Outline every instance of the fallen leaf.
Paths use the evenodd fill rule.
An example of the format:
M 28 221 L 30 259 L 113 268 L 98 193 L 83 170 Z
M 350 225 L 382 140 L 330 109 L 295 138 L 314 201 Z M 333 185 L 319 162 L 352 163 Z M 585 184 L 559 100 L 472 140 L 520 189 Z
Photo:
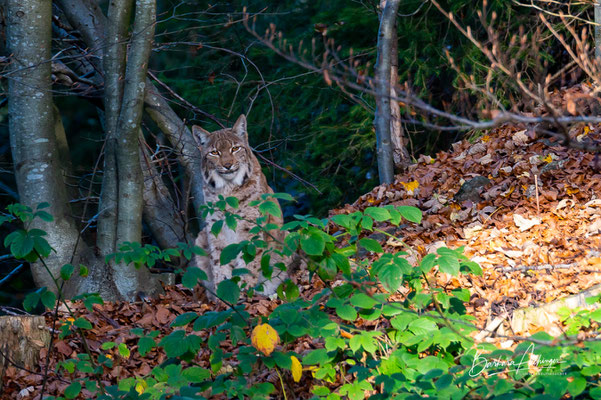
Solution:
M 275 347 L 280 341 L 279 335 L 275 329 L 268 324 L 261 324 L 256 326 L 253 330 L 251 334 L 251 341 L 254 347 L 265 355 L 268 356 L 274 351 Z
M 513 217 L 515 225 L 523 232 L 527 230 L 536 225 L 539 225 L 541 222 L 539 218 L 536 218 L 528 219 L 518 214 L 514 214 Z
M 302 365 L 298 359 L 294 356 L 291 356 L 291 370 L 293 379 L 295 382 L 299 382 L 302 376 Z

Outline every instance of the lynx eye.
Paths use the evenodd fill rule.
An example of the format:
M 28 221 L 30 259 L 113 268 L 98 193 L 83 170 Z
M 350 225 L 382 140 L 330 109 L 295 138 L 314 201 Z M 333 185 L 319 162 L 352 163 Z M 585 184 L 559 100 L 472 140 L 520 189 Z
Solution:
M 231 148 L 231 152 L 233 153 L 238 151 L 242 148 L 239 146 L 234 146 Z
M 220 154 L 220 152 L 216 150 L 212 150 L 214 151 L 210 151 L 209 154 L 210 155 L 215 156 L 219 156 Z

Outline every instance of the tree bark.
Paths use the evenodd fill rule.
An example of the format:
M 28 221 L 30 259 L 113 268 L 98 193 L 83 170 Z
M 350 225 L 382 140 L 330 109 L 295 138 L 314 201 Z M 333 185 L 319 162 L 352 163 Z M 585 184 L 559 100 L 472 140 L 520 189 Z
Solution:
M 143 192 L 144 204 L 143 216 L 145 221 L 157 242 L 161 248 L 176 248 L 179 242 L 192 243 L 191 239 L 186 237 L 185 222 L 182 215 L 178 212 L 177 208 L 173 202 L 168 189 L 153 164 L 150 154 L 143 145 L 140 150 L 140 159 L 141 167 L 144 177 L 144 188 Z
M 107 46 L 103 56 L 104 81 L 105 135 L 104 165 L 102 185 L 102 191 L 100 197 L 100 211 L 98 221 L 98 246 L 102 256 L 106 256 L 116 251 L 117 235 L 118 200 L 119 196 L 118 187 L 117 162 L 116 150 L 118 146 L 116 142 L 120 110 L 122 101 L 126 56 L 126 35 L 133 4 L 133 0 L 114 0 L 109 3 L 106 39 Z
M 400 107 L 398 101 L 394 100 L 397 96 L 396 86 L 398 83 L 398 41 L 396 17 L 392 33 L 391 46 L 391 75 L 390 90 L 391 100 L 390 104 L 391 112 L 391 140 L 393 151 L 393 161 L 394 165 L 397 170 L 402 170 L 406 169 L 410 162 L 410 156 L 406 146 L 406 141 L 401 121 Z M 381 0 L 381 9 L 384 10 L 387 0 Z
M 377 146 L 377 154 L 379 178 L 381 184 L 388 184 L 394 182 L 393 150 L 391 140 L 391 132 L 390 128 L 391 122 L 390 94 L 391 82 L 392 45 L 394 33 L 395 22 L 400 0 L 387 0 L 382 14 L 378 36 L 377 51 L 378 55 L 377 58 L 375 82 L 376 86 L 376 113 L 374 123 L 376 132 Z
M 146 79 L 145 109 L 170 142 L 175 148 L 179 163 L 183 166 L 191 182 L 191 194 L 194 207 L 196 212 L 204 201 L 202 191 L 202 182 L 200 174 L 200 152 L 197 147 L 190 131 L 149 79 Z M 57 0 L 65 13 L 71 25 L 79 29 L 88 47 L 102 58 L 105 44 L 104 28 L 107 24 L 105 17 L 92 0 Z
M 601 68 L 601 0 L 595 0 L 594 6 L 595 12 L 595 58 L 597 61 L 598 68 Z
M 63 264 L 71 262 L 71 257 L 75 249 L 78 233 L 71 218 L 71 211 L 68 205 L 68 198 L 63 176 L 55 128 L 55 116 L 51 88 L 51 32 L 51 2 L 31 0 L 9 0 L 7 4 L 8 18 L 8 44 L 12 55 L 10 72 L 6 76 L 9 80 L 9 125 L 11 148 L 20 202 L 33 208 L 41 202 L 50 202 L 50 207 L 46 210 L 54 216 L 54 221 L 48 223 L 36 218 L 30 228 L 38 228 L 47 232 L 46 238 L 55 251 L 46 260 L 48 271 L 39 263 L 32 264 L 32 272 L 36 286 L 45 286 L 56 292 L 57 288 L 49 272 L 56 278 Z
M 136 0 L 136 6 L 132 38 L 128 58 L 126 63 L 126 35 L 133 3 L 129 0 L 114 0 L 109 6 L 107 29 L 107 37 L 108 45 L 103 58 L 105 81 L 105 127 L 106 131 L 105 162 L 101 200 L 102 213 L 99 217 L 98 231 L 99 247 L 103 256 L 119 250 L 119 245 L 126 242 L 141 242 L 143 202 L 143 179 L 139 153 L 138 133 L 140 128 L 146 84 L 146 75 L 154 34 L 156 7 L 156 0 Z M 161 291 L 157 277 L 153 277 L 147 268 L 136 269 L 131 266 L 110 262 L 111 274 L 120 298 L 131 300 L 135 299 L 139 290 L 151 296 Z
M 202 186 L 201 167 L 201 155 L 190 130 L 171 108 L 154 85 L 148 83 L 148 87 L 145 100 L 146 106 L 145 110 L 165 135 L 171 144 L 175 149 L 179 163 L 183 166 L 186 173 L 190 180 L 192 201 L 196 214 L 204 201 Z
M 15 365 L 29 369 L 34 369 L 38 366 L 40 350 L 48 346 L 50 342 L 50 335 L 47 329 L 45 318 L 41 316 L 0 316 L 0 345 L 1 349 L 0 360 L 0 371 L 4 371 L 4 366 L 9 365 Z

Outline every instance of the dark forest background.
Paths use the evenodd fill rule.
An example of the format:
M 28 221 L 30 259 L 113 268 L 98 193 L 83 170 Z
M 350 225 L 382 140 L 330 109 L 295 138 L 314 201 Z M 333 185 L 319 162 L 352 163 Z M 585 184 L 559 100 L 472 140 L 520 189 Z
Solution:
M 159 1 L 155 41 L 149 70 L 166 86 L 159 88 L 175 110 L 189 125 L 198 124 L 209 130 L 218 129 L 220 123 L 228 127 L 242 112 L 248 115 L 250 140 L 259 156 L 269 182 L 276 192 L 290 192 L 299 202 L 284 207 L 284 215 L 311 214 L 322 217 L 331 209 L 352 201 L 378 184 L 373 121 L 375 102 L 372 96 L 362 93 L 351 93 L 327 82 L 324 77 L 283 59 L 250 35 L 242 23 L 243 8 L 256 17 L 258 34 L 273 23 L 300 55 L 315 42 L 315 53 L 320 55 L 325 38 L 333 38 L 343 61 L 351 49 L 360 63 L 359 70 L 373 76 L 378 28 L 378 0 L 286 0 L 269 2 L 252 0 L 221 2 L 193 1 Z M 449 63 L 447 53 L 465 75 L 484 77 L 490 70 L 481 51 L 429 2 L 408 0 L 401 3 L 397 28 L 399 40 L 399 80 L 430 104 L 451 113 L 477 118 L 483 115 L 483 99 L 463 86 Z M 54 97 L 61 114 L 70 145 L 76 184 L 82 196 L 72 202 L 97 202 L 101 179 L 103 131 L 94 97 L 85 101 L 56 85 Z M 502 0 L 493 0 L 487 6 L 488 19 L 493 13 L 498 17 L 495 29 L 503 41 L 516 34 L 529 35 L 539 27 L 533 8 Z M 443 132 L 407 122 L 404 127 L 412 157 L 434 154 L 466 135 L 475 135 L 479 132 Z M 9 146 L 7 98 L 3 96 L 0 110 L 0 208 L 18 201 Z M 480 7 L 469 0 L 441 1 L 442 6 L 474 31 L 476 36 L 487 36 L 477 14 Z M 545 72 L 553 73 L 567 62 L 568 54 L 555 41 L 539 44 Z M 10 292 L 31 286 L 29 279 L 17 279 L 0 291 L 0 302 L 18 304 L 22 299 L 12 297 Z M 143 120 L 143 127 L 149 145 L 155 149 L 168 144 L 151 120 Z M 517 102 L 510 88 L 503 88 L 495 95 L 508 104 Z M 563 74 L 555 84 L 560 87 L 578 79 L 577 74 Z M 174 161 L 171 179 L 176 183 L 183 174 Z M 591 13 L 584 3 L 577 12 Z M 100 5 L 106 13 L 107 2 L 101 0 Z M 14 268 L 14 263 L 6 261 L 7 270 Z

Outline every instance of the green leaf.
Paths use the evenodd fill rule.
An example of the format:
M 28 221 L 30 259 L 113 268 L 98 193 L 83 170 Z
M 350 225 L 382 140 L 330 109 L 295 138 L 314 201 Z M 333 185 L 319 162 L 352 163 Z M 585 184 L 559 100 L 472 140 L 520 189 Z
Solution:
M 313 394 L 317 396 L 325 396 L 329 394 L 330 394 L 330 389 L 324 386 L 313 386 L 312 389 L 311 388 Z
M 385 289 L 389 292 L 392 293 L 396 292 L 400 286 L 402 282 L 403 276 L 403 269 L 397 264 L 390 263 L 381 267 L 378 271 L 377 275 Z
M 293 282 L 289 279 L 278 286 L 277 291 L 278 296 L 282 299 L 284 299 L 290 302 L 298 298 L 300 294 L 298 286 Z
M 46 222 L 52 222 L 53 220 L 53 219 L 52 215 L 45 211 L 39 211 L 34 214 L 35 217 L 39 217 L 41 219 Z
M 130 350 L 129 349 L 125 343 L 119 343 L 118 347 L 118 351 L 121 356 L 125 358 L 129 358 L 130 354 Z
M 236 283 L 231 280 L 225 280 L 220 282 L 217 288 L 217 296 L 221 299 L 231 304 L 236 304 L 238 300 L 240 293 L 240 288 Z
M 338 307 L 336 307 L 336 312 L 339 317 L 344 320 L 353 321 L 357 318 L 357 313 L 354 307 L 353 307 L 349 305 L 342 305 Z
M 45 290 L 40 294 L 40 299 L 42 303 L 45 307 L 49 309 L 53 309 L 55 305 L 56 301 L 56 297 L 55 293 L 52 292 L 47 290 Z
M 218 236 L 222 229 L 224 222 L 223 220 L 218 220 L 212 225 L 211 229 L 211 233 L 216 237 Z
M 352 305 L 358 307 L 362 308 L 367 309 L 374 307 L 374 306 L 379 303 L 371 297 L 364 293 L 358 293 L 352 297 L 350 301 Z
M 359 240 L 359 244 L 367 250 L 372 252 L 381 253 L 385 251 L 383 249 L 379 242 L 373 239 L 367 238 L 363 238 Z
M 437 390 L 441 390 L 445 389 L 451 385 L 453 381 L 453 376 L 449 374 L 445 374 L 436 380 L 435 385 Z
M 287 193 L 283 192 L 279 192 L 277 193 L 269 194 L 269 197 L 276 199 L 287 201 L 294 201 L 294 197 Z
M 72 399 L 76 398 L 79 394 L 82 388 L 81 382 L 77 381 L 73 381 L 66 389 L 65 387 L 64 395 L 66 399 Z
M 427 254 L 427 255 L 423 257 L 420 263 L 420 268 L 422 272 L 427 273 L 434 267 L 436 260 L 436 255 L 434 254 Z
M 177 327 L 184 326 L 198 318 L 198 314 L 194 312 L 188 312 L 177 316 L 170 325 L 172 327 Z
M 347 229 L 350 229 L 353 219 L 353 218 L 348 215 L 344 214 L 333 215 L 335 216 L 331 217 L 331 219 L 333 222 Z
M 231 214 L 227 214 L 225 218 L 226 225 L 233 231 L 236 231 L 237 225 L 238 220 Z
M 11 245 L 11 251 L 16 258 L 24 258 L 30 253 L 31 253 L 34 247 L 34 242 L 33 238 L 28 235 L 27 236 L 23 236 L 18 239 L 20 240 L 15 240 Z
M 106 350 L 112 349 L 112 348 L 116 346 L 116 343 L 114 342 L 105 342 L 101 344 L 101 349 Z
M 33 311 L 38 304 L 40 300 L 40 293 L 38 291 L 27 294 L 23 302 L 23 306 L 25 310 L 29 312 Z
M 347 395 L 350 400 L 361 400 L 365 398 L 366 392 L 373 390 L 372 386 L 368 381 L 363 380 L 361 381 L 354 381 L 351 383 L 346 384 L 340 387 L 339 392 L 343 395 Z
M 230 316 L 230 312 L 226 311 L 217 312 L 209 311 L 204 314 L 198 318 L 195 322 L 193 326 L 193 331 L 200 331 L 204 329 L 208 329 L 219 325 L 223 323 Z
M 27 233 L 23 230 L 19 230 L 12 232 L 7 235 L 4 240 L 4 245 L 5 247 L 9 247 L 14 241 L 18 240 L 22 240 L 22 239 L 26 234 Z
M 186 334 L 184 330 L 177 330 L 166 336 L 158 344 L 163 347 L 167 356 L 170 357 L 178 357 L 184 355 L 188 350 L 188 345 L 184 339 Z
M 187 269 L 182 277 L 182 285 L 187 288 L 191 289 L 195 287 L 199 282 L 199 280 L 207 280 L 208 278 L 205 272 L 200 269 L 196 267 L 189 267 Z
M 280 207 L 276 202 L 269 200 L 266 201 L 259 205 L 259 210 L 263 215 L 270 214 L 275 217 L 277 218 L 281 218 L 282 217 L 282 213 Z
M 308 353 L 303 359 L 302 365 L 311 365 L 322 364 L 330 360 L 330 358 L 327 354 L 327 351 L 324 349 L 317 349 Z
M 319 256 L 323 254 L 325 247 L 325 242 L 324 238 L 320 235 L 312 232 L 307 235 L 302 235 L 300 242 L 302 250 L 309 255 Z
M 211 372 L 207 369 L 202 368 L 200 367 L 194 366 L 186 369 L 182 371 L 182 376 L 183 376 L 193 383 L 200 383 L 205 381 L 210 378 Z
M 220 255 L 220 265 L 225 265 L 236 259 L 237 257 L 244 247 L 245 243 L 240 243 L 238 244 L 231 244 L 225 247 L 222 251 Z
M 331 256 L 332 259 L 338 267 L 343 273 L 347 275 L 351 273 L 350 263 L 348 258 L 341 254 L 337 253 L 332 253 Z
M 456 257 L 447 255 L 444 255 L 439 257 L 437 261 L 441 272 L 449 273 L 454 276 L 458 275 L 460 267 L 460 263 Z
M 88 275 L 88 269 L 85 265 L 81 265 L 80 263 L 79 268 L 79 276 L 83 277 L 87 277 Z
M 368 215 L 374 219 L 376 221 L 380 222 L 389 220 L 391 216 L 388 210 L 384 208 L 374 207 L 369 207 L 364 210 L 364 213 Z
M 378 347 L 375 337 L 380 335 L 379 331 L 373 332 L 364 331 L 359 334 L 354 335 L 349 341 L 349 346 L 352 351 L 356 352 L 361 347 L 366 351 L 374 355 Z
M 50 204 L 47 202 L 43 202 L 39 203 L 36 207 L 36 210 L 38 210 L 50 207 Z
M 148 336 L 144 336 L 139 339 L 138 344 L 138 351 L 143 358 L 150 350 L 152 350 L 155 346 L 156 348 L 156 343 L 154 339 L 152 337 Z
M 88 330 L 93 328 L 92 324 L 88 321 L 82 317 L 78 318 L 73 322 L 73 325 L 79 328 L 84 329 L 88 329 Z
M 398 211 L 406 220 L 417 223 L 420 223 L 422 219 L 422 214 L 421 210 L 415 207 L 411 206 L 398 206 L 397 209 Z
M 434 331 L 438 330 L 437 325 L 431 320 L 424 317 L 421 317 L 409 323 L 408 329 L 416 335 L 422 335 L 429 334 Z
M 568 383 L 567 391 L 571 394 L 571 396 L 575 398 L 577 396 L 583 392 L 586 388 L 587 383 L 586 379 L 580 376 L 579 377 L 575 377 L 573 381 Z
M 370 217 L 366 215 L 364 215 L 361 220 L 361 227 L 363 228 L 371 231 L 373 228 L 373 219 Z
M 232 208 L 237 209 L 239 206 L 239 200 L 235 197 L 227 197 L 225 200 L 228 205 Z
M 69 280 L 72 275 L 74 271 L 74 266 L 70 264 L 64 264 L 60 271 L 60 275 L 63 280 Z

